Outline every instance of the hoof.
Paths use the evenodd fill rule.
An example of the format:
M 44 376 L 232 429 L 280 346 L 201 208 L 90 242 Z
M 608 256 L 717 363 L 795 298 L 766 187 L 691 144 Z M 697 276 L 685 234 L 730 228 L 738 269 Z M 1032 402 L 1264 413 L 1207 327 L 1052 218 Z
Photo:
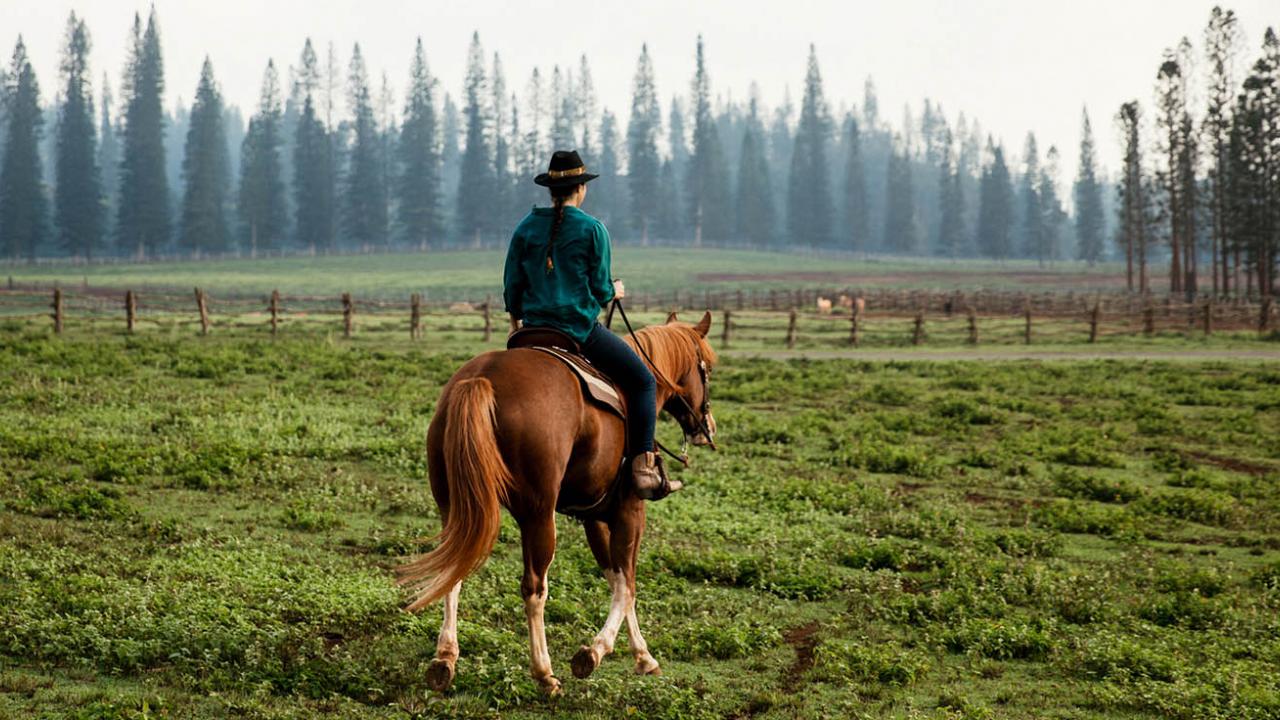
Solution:
M 600 661 L 591 647 L 587 646 L 582 646 L 572 659 L 571 664 L 572 671 L 574 676 L 579 679 L 584 679 L 590 676 L 599 665 Z
M 562 694 L 562 686 L 560 681 L 553 676 L 547 678 L 538 680 L 541 689 L 544 694 L 550 697 L 555 697 Z
M 658 663 L 652 656 L 644 659 L 637 659 L 635 667 L 635 673 L 639 675 L 661 676 L 662 672 Z
M 455 663 L 440 659 L 434 659 L 427 670 L 427 681 L 429 686 L 436 692 L 442 692 L 448 689 L 451 685 L 455 676 Z

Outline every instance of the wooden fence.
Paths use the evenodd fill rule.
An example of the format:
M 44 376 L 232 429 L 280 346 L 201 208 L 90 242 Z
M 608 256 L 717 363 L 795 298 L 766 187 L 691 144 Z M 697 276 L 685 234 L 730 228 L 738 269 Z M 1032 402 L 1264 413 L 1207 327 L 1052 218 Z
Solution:
M 1274 299 L 1250 300 L 1107 294 L 921 291 L 882 289 L 788 290 L 756 289 L 722 292 L 639 293 L 627 297 L 627 307 L 637 314 L 710 309 L 716 314 L 716 337 L 722 347 L 787 347 L 1067 343 L 1094 342 L 1115 336 L 1208 335 L 1221 331 L 1270 333 L 1278 326 Z M 351 338 L 365 321 L 381 330 L 398 325 L 415 341 L 440 332 L 477 333 L 483 342 L 493 342 L 495 315 L 503 312 L 491 296 L 481 301 L 428 302 L 417 292 L 402 301 L 354 298 L 351 294 L 282 296 L 277 290 L 265 296 L 216 296 L 196 287 L 193 294 L 80 287 L 76 289 L 11 286 L 0 290 L 0 317 L 27 318 L 42 316 L 46 301 L 53 331 L 60 334 L 74 320 L 97 326 L 115 318 L 127 332 L 135 332 L 141 325 L 161 321 L 189 324 L 202 336 L 226 327 L 264 327 L 274 336 L 290 324 L 302 321 L 326 323 Z M 506 334 L 504 315 L 496 321 Z

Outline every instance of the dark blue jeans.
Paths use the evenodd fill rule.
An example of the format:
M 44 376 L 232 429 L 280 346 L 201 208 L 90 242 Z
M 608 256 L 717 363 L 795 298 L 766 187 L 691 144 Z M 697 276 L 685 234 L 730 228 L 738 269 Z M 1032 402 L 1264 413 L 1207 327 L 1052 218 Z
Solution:
M 628 410 L 627 433 L 628 455 L 633 456 L 645 452 L 653 451 L 656 416 L 656 381 L 648 366 L 630 346 L 614 333 L 597 323 L 582 346 L 583 354 L 590 362 L 607 375 L 621 388 L 626 397 Z

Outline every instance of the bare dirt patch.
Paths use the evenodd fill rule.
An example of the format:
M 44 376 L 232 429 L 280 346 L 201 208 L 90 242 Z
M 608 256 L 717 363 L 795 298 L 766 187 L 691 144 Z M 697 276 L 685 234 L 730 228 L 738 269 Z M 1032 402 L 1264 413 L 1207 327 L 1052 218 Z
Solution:
M 815 659 L 815 650 L 818 643 L 817 632 L 820 626 L 817 620 L 786 631 L 783 636 L 784 640 L 795 649 L 796 659 L 786 672 L 783 681 L 783 691 L 789 693 L 794 693 L 798 689 L 802 676 L 813 667 Z

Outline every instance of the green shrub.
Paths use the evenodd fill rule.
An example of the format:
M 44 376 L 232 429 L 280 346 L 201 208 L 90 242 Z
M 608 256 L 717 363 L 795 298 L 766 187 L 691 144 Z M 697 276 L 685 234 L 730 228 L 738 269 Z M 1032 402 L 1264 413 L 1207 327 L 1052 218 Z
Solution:
M 1127 503 L 1142 496 L 1142 490 L 1130 481 L 1119 478 L 1108 479 L 1092 474 L 1083 473 L 1072 468 L 1062 468 L 1054 473 L 1053 478 L 1056 493 L 1064 496 L 1110 503 Z
M 1165 490 L 1154 492 L 1134 503 L 1133 507 L 1137 512 L 1221 526 L 1233 524 L 1237 510 L 1237 504 L 1234 498 L 1223 493 L 1207 490 Z
M 1226 620 L 1226 611 L 1221 604 L 1192 591 L 1179 591 L 1150 600 L 1141 606 L 1138 615 L 1144 619 L 1161 626 L 1175 626 L 1195 630 L 1204 630 L 1220 626 Z
M 857 640 L 824 640 L 815 648 L 813 672 L 817 679 L 828 682 L 866 682 L 900 686 L 914 684 L 928 672 L 931 666 L 930 659 L 923 654 L 902 648 L 894 644 L 872 642 L 864 638 Z
M 1008 619 L 998 620 L 983 618 L 965 620 L 959 626 L 945 630 L 942 637 L 945 647 L 954 652 L 971 652 L 981 656 L 996 659 L 1013 659 L 1044 660 L 1054 651 L 1055 644 L 1051 634 L 1042 624 Z

